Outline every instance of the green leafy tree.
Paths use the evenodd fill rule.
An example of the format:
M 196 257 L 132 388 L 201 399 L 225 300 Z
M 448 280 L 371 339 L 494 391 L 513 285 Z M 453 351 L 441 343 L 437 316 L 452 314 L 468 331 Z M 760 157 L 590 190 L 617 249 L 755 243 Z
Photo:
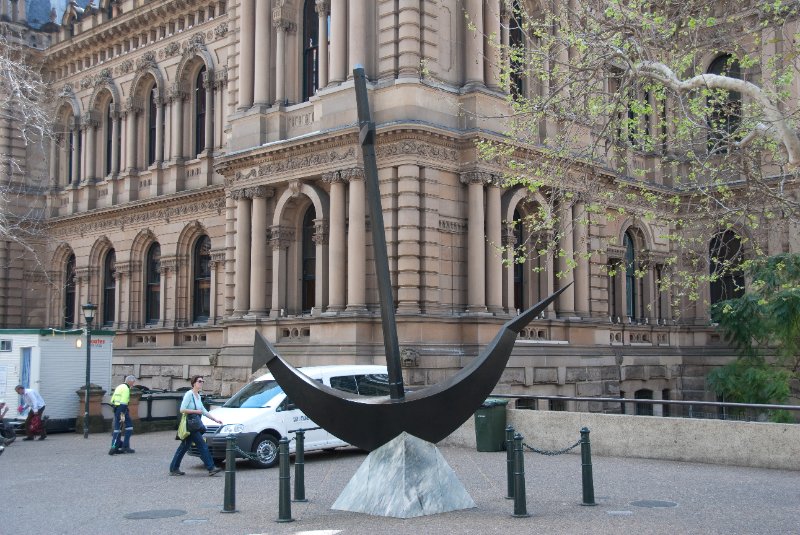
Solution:
M 753 260 L 749 265 L 747 272 L 752 281 L 747 292 L 741 297 L 720 302 L 712 307 L 712 317 L 726 338 L 737 350 L 739 358 L 731 364 L 713 371 L 708 378 L 710 386 L 728 401 L 754 403 L 784 403 L 790 398 L 792 381 L 800 379 L 800 254 L 782 254 Z
M 734 232 L 747 254 L 730 255 L 748 261 L 765 256 L 766 232 L 779 226 L 791 230 L 800 220 L 800 139 L 797 133 L 798 96 L 796 90 L 800 53 L 800 39 L 796 38 L 800 6 L 793 2 L 755 0 L 730 4 L 713 0 L 603 0 L 551 1 L 502 0 L 502 36 L 487 36 L 498 48 L 500 82 L 509 92 L 504 137 L 487 136 L 480 144 L 483 157 L 506 168 L 506 187 L 521 186 L 551 205 L 530 210 L 523 223 L 531 240 L 514 251 L 520 263 L 525 256 L 568 254 L 558 246 L 565 231 L 576 223 L 600 230 L 616 219 L 646 222 L 660 240 L 669 243 L 666 275 L 660 283 L 671 287 L 675 311 L 702 300 L 705 287 L 741 266 L 716 259 L 708 244 L 716 234 Z M 579 199 L 586 209 L 570 221 L 559 221 L 556 205 Z M 600 235 L 585 254 L 601 256 L 614 237 Z

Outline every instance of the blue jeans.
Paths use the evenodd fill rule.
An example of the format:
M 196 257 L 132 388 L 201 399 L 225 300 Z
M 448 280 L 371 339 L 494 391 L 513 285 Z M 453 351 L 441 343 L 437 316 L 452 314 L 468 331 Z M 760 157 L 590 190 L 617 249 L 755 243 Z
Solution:
M 173 472 L 179 470 L 182 459 L 190 447 L 190 443 L 194 443 L 199 451 L 201 459 L 208 470 L 214 469 L 215 465 L 212 458 L 205 441 L 200 431 L 192 431 L 185 440 L 181 441 L 175 453 L 170 466 L 170 471 Z

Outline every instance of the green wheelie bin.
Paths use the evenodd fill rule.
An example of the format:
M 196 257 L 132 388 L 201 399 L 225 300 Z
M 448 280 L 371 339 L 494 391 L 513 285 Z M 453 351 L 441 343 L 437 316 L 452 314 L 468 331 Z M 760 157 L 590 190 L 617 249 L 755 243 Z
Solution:
M 487 398 L 474 414 L 475 418 L 475 427 L 477 451 L 484 452 L 496 452 L 505 450 L 506 407 L 508 399 L 492 398 Z

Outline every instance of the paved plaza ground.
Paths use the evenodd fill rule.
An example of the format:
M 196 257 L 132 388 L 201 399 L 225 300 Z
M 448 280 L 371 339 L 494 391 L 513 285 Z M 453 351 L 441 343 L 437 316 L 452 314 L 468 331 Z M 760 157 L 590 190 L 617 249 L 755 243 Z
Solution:
M 594 456 L 593 461 L 596 507 L 581 506 L 581 456 L 572 454 L 550 457 L 526 453 L 527 506 L 530 518 L 512 518 L 513 500 L 506 500 L 505 452 L 485 453 L 463 448 L 441 447 L 442 453 L 478 505 L 473 509 L 405 520 L 334 511 L 329 508 L 367 454 L 351 449 L 306 454 L 306 503 L 292 503 L 293 523 L 278 523 L 278 469 L 257 470 L 240 461 L 236 473 L 236 514 L 221 513 L 224 497 L 224 473 L 210 478 L 198 459 L 187 456 L 182 466 L 186 476 L 168 477 L 168 465 L 176 446 L 173 431 L 133 436 L 134 455 L 108 456 L 109 435 L 54 434 L 43 441 L 22 442 L 20 437 L 0 457 L 4 496 L 0 519 L 0 533 L 58 534 L 163 533 L 190 532 L 196 534 L 432 534 L 436 533 L 645 534 L 800 534 L 800 472 Z M 659 501 L 662 507 L 645 507 Z

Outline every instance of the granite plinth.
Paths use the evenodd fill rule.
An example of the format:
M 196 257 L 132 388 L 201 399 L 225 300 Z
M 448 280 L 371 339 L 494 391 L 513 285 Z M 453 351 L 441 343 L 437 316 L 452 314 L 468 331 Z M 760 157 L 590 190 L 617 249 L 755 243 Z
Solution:
M 404 432 L 393 440 L 370 453 L 332 506 L 333 509 L 387 517 L 410 518 L 475 507 L 475 504 L 452 469 L 447 463 L 435 445 Z

